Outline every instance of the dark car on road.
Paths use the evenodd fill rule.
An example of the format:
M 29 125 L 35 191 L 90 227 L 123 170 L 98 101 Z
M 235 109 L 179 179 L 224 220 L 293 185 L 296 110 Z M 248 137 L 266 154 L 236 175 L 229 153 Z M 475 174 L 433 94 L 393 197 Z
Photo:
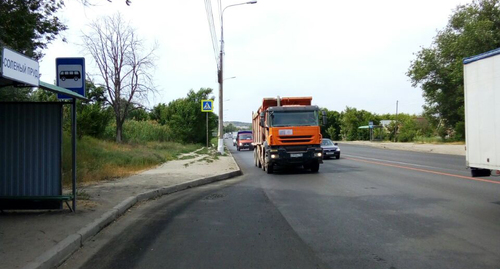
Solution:
M 322 149 L 323 147 L 323 158 L 326 159 L 331 158 L 329 157 L 334 157 L 337 159 L 341 158 L 340 157 L 340 148 L 339 148 L 337 143 L 335 143 L 331 140 L 326 138 L 323 138 L 321 144 Z

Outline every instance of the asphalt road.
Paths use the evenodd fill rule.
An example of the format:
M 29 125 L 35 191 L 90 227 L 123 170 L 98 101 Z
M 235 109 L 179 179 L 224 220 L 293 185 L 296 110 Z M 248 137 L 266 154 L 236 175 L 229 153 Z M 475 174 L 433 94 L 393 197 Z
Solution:
M 281 169 L 270 175 L 253 166 L 252 151 L 232 152 L 245 174 L 241 177 L 163 197 L 154 201 L 141 204 L 97 236 L 62 267 L 67 268 L 333 268 L 500 268 L 500 178 L 470 178 L 464 164 L 464 157 L 390 150 L 341 144 L 341 159 L 325 160 L 318 174 L 296 169 Z

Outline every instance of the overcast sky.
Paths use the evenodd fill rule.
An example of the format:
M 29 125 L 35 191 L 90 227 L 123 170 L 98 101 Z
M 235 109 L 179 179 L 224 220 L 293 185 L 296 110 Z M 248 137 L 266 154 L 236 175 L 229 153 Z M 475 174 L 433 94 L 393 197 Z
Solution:
M 421 114 L 424 102 L 421 89 L 412 88 L 406 73 L 415 53 L 422 47 L 429 47 L 437 31 L 444 28 L 452 12 L 458 5 L 472 2 L 463 0 L 423 0 L 417 1 L 383 0 L 336 1 L 328 0 L 259 0 L 257 4 L 231 7 L 224 12 L 224 35 L 225 45 L 224 78 L 237 77 L 224 82 L 224 120 L 251 122 L 251 111 L 256 111 L 264 97 L 287 96 L 312 96 L 314 105 L 342 112 L 347 106 L 376 113 L 394 113 L 399 100 L 399 113 Z M 218 104 L 217 68 L 208 25 L 204 0 L 133 0 L 131 6 L 126 6 L 123 0 L 113 0 L 112 4 L 104 0 L 94 0 L 100 6 L 84 7 L 75 0 L 69 0 L 60 16 L 70 29 L 63 34 L 69 42 L 64 43 L 59 40 L 50 45 L 40 63 L 41 81 L 53 82 L 55 78 L 55 57 L 85 57 L 87 71 L 93 75 L 96 82 L 100 81 L 93 59 L 77 44 L 81 44 L 81 33 L 87 23 L 99 16 L 111 15 L 119 10 L 143 39 L 159 43 L 157 66 L 154 75 L 158 93 L 150 96 L 146 106 L 150 108 L 159 103 L 167 103 L 178 98 L 185 97 L 188 91 L 208 87 L 214 89 L 216 113 Z M 222 7 L 242 2 L 231 0 L 222 0 Z M 220 27 L 215 9 L 216 32 L 220 39 Z M 212 0 L 212 6 L 216 9 L 218 0 Z

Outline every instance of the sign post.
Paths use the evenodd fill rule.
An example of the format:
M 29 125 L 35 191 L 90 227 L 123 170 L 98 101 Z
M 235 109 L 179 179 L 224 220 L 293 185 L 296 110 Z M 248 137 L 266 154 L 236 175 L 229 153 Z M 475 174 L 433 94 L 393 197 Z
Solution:
M 373 139 L 373 121 L 369 121 L 369 125 L 370 137 L 370 143 Z
M 67 89 L 86 97 L 85 90 L 86 83 L 85 74 L 85 58 L 81 57 L 79 58 L 56 58 L 56 76 L 57 86 Z M 76 104 L 76 99 L 62 94 L 58 94 L 58 99 L 72 99 L 72 118 L 72 161 L 73 167 L 72 171 L 73 191 L 73 210 L 76 210 L 76 162 L 77 164 L 76 155 L 76 136 L 77 130 L 76 121 L 77 117 Z
M 202 112 L 206 112 L 206 146 L 208 149 L 209 145 L 209 129 L 208 112 L 212 112 L 213 110 L 213 100 L 202 100 L 201 103 L 201 110 Z

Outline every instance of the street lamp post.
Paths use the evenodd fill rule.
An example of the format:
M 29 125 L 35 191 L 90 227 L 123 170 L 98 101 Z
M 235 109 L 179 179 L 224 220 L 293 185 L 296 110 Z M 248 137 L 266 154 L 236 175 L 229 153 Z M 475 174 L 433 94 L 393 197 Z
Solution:
M 221 14 L 221 36 L 220 59 L 220 69 L 218 73 L 219 91 L 219 115 L 218 150 L 219 153 L 222 154 L 224 153 L 223 128 L 223 80 L 224 82 L 223 75 L 223 59 L 224 49 L 223 26 L 223 16 L 224 12 L 227 8 L 240 5 L 251 4 L 256 4 L 258 1 L 252 1 L 248 2 L 230 5 L 224 8 Z

